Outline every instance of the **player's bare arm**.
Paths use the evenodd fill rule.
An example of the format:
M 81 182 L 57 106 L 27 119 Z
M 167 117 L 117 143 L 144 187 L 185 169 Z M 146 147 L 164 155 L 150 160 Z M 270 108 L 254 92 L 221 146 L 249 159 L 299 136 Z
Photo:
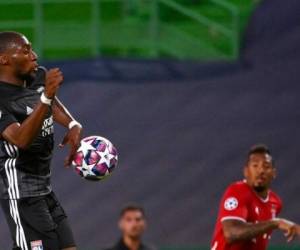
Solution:
M 69 129 L 66 133 L 61 143 L 60 142 L 60 147 L 65 147 L 63 146 L 67 144 L 70 145 L 70 149 L 69 153 L 65 159 L 63 164 L 68 167 L 71 163 L 78 148 L 79 147 L 82 134 L 82 126 L 78 123 L 74 123 L 74 125 L 70 129 L 69 126 L 73 120 L 74 122 L 75 120 L 67 109 L 60 101 L 57 97 L 55 97 L 53 105 L 53 113 L 54 121 L 55 121 L 61 125 Z
M 226 241 L 230 244 L 240 241 L 247 240 L 252 240 L 250 239 L 257 237 L 255 236 L 261 235 L 271 230 L 278 228 L 278 222 L 274 221 L 268 221 L 256 223 L 247 223 L 242 221 L 236 220 L 226 220 L 222 222 L 222 224 L 223 230 Z
M 55 97 L 54 100 L 52 108 L 53 108 L 53 115 L 54 121 L 58 123 L 64 127 L 67 129 L 71 121 L 75 120 L 68 110 L 67 109 L 57 97 Z
M 275 219 L 277 220 L 272 220 L 255 223 L 248 223 L 237 220 L 226 220 L 222 222 L 222 225 L 225 238 L 228 243 L 231 244 L 239 241 L 250 240 L 258 236 L 268 232 L 271 230 L 278 229 L 284 232 L 288 242 L 294 239 L 296 235 L 300 235 L 300 231 L 299 226 L 291 222 L 284 219 Z
M 42 126 L 45 116 L 49 110 L 49 105 L 41 100 L 36 106 L 30 116 L 29 115 L 22 124 L 14 123 L 8 126 L 3 132 L 1 136 L 10 143 L 15 145 L 20 148 L 24 149 L 31 145 L 31 144 L 38 134 Z M 63 76 L 61 71 L 57 68 L 49 70 L 49 71 L 46 75 L 45 86 L 44 97 L 49 100 L 53 99 L 63 80 Z
M 279 218 L 276 219 L 276 220 L 278 223 L 278 229 L 282 231 L 287 239 L 287 242 L 289 242 L 293 240 L 296 236 L 300 236 L 300 227 L 299 225 L 285 219 Z

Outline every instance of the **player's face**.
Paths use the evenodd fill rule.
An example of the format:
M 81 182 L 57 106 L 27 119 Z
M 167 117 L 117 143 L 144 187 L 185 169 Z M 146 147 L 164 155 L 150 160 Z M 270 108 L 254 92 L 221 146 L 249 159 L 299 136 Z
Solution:
M 9 64 L 12 68 L 15 75 L 20 78 L 23 79 L 34 78 L 38 66 L 37 61 L 37 56 L 35 52 L 33 50 L 31 44 L 25 36 L 20 35 L 15 38 L 7 52 L 8 60 Z
M 254 188 L 257 192 L 262 192 L 268 189 L 272 181 L 275 177 L 276 173 L 276 171 L 273 165 L 271 156 L 267 154 L 257 153 L 258 154 L 254 154 L 250 155 L 248 162 L 244 169 L 244 175 L 248 184 Z
M 125 237 L 126 236 L 132 238 L 139 239 L 142 235 L 145 229 L 146 225 L 145 219 L 141 211 L 137 210 L 133 210 L 131 211 L 127 211 L 121 218 L 119 222 L 119 227 Z

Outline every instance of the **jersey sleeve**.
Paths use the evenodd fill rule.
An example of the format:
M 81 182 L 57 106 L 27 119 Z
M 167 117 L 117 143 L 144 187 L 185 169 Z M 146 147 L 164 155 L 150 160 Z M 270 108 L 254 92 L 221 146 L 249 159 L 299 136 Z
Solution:
M 248 216 L 248 211 L 247 204 L 245 196 L 246 196 L 245 192 L 238 187 L 240 186 L 232 185 L 225 192 L 222 198 L 220 206 L 219 218 L 222 221 L 230 219 L 234 219 L 242 221 L 246 221 Z
M 40 93 L 43 92 L 45 84 L 45 81 L 47 69 L 45 67 L 39 66 L 37 71 L 36 76 L 32 81 L 27 82 L 27 87 L 30 89 L 35 90 Z
M 6 106 L 1 103 L 0 104 L 0 136 L 2 133 L 6 128 L 8 126 L 13 123 L 17 122 L 16 118 L 9 112 Z

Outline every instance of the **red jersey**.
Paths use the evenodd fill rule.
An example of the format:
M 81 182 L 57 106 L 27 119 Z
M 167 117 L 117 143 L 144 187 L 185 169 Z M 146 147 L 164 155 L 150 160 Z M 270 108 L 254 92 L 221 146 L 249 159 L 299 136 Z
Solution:
M 281 200 L 273 191 L 269 191 L 267 199 L 263 199 L 256 194 L 254 190 L 244 181 L 240 181 L 232 184 L 228 187 L 223 196 L 221 202 L 219 212 L 211 245 L 211 250 L 266 250 L 272 231 L 266 233 L 250 240 L 231 244 L 226 243 L 222 228 L 222 221 L 229 219 L 234 219 L 246 222 L 254 223 L 269 220 L 277 216 L 281 210 L 282 206 Z

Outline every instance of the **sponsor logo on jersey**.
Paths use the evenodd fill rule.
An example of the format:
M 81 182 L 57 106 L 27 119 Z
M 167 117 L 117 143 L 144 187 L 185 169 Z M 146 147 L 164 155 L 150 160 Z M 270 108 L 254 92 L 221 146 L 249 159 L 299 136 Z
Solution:
M 42 240 L 38 240 L 36 241 L 32 241 L 31 244 L 31 250 L 43 250 L 43 247 Z
M 49 135 L 54 133 L 53 118 L 53 116 L 50 116 L 50 117 L 44 120 L 41 132 L 43 137 L 45 137 Z
M 234 197 L 229 197 L 231 198 L 227 198 L 224 203 L 224 208 L 229 211 L 236 209 L 238 206 L 238 200 Z

